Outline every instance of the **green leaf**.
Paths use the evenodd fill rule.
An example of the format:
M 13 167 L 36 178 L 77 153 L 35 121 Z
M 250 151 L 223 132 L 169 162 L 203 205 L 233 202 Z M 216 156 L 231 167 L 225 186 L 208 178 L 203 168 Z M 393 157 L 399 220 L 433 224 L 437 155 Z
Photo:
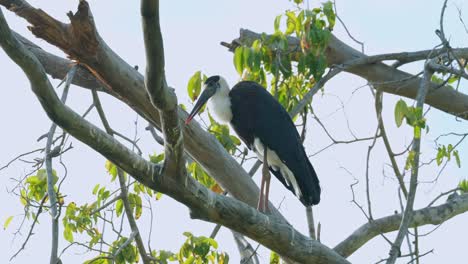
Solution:
M 157 163 L 155 164 L 162 162 L 164 159 L 164 153 L 159 154 L 149 155 L 149 158 L 152 163 Z
M 198 71 L 194 73 L 194 74 L 189 80 L 187 87 L 188 94 L 191 100 L 194 101 L 197 99 L 201 91 L 202 81 L 202 76 L 201 71 Z
M 454 150 L 456 151 L 453 151 L 453 154 L 456 160 L 457 166 L 460 168 L 461 167 L 461 163 L 459 155 L 458 150 Z
M 395 107 L 395 120 L 397 127 L 400 127 L 404 118 L 408 112 L 408 108 L 406 102 L 401 99 L 397 102 L 397 103 Z
M 9 216 L 5 221 L 3 227 L 4 230 L 6 230 L 14 217 L 15 216 Z
M 122 199 L 120 199 L 116 201 L 116 214 L 118 218 L 122 213 L 123 209 L 123 203 Z
M 156 192 L 155 198 L 157 199 L 155 200 L 160 200 L 162 196 L 162 193 L 158 192 Z
M 463 193 L 467 193 L 468 191 L 468 180 L 462 180 L 458 185 L 458 186 Z
M 277 15 L 274 21 L 274 28 L 275 32 L 278 32 L 279 30 L 281 19 L 282 15 L 278 15 L 278 17 Z
M 438 166 L 440 166 L 442 162 L 445 155 L 445 146 L 442 147 L 444 148 L 439 147 L 438 150 L 436 157 L 436 162 Z
M 418 126 L 414 126 L 414 138 L 416 139 L 420 139 L 421 137 L 421 128 Z
M 272 251 L 271 250 L 270 257 L 270 264 L 278 264 L 280 263 L 280 259 L 279 256 L 276 252 Z
M 93 189 L 92 194 L 95 195 L 96 195 L 97 192 L 100 186 L 100 184 L 97 184 Z
M 112 177 L 111 181 L 115 181 L 115 180 L 117 176 L 117 168 L 113 163 L 108 160 L 106 160 L 105 167 L 107 171 Z
M 327 19 L 329 26 L 328 26 L 330 30 L 332 30 L 335 24 L 336 15 L 335 14 L 333 9 L 333 5 L 331 1 L 330 1 L 323 3 L 323 11 Z
M 410 151 L 407 158 L 405 166 L 405 170 L 408 170 L 413 167 L 415 155 L 416 153 L 414 151 Z
M 239 75 L 242 75 L 244 67 L 243 60 L 243 49 L 245 49 L 241 46 L 239 47 L 237 47 L 234 54 L 234 65 Z
M 134 195 L 135 209 L 135 219 L 137 219 L 137 220 L 141 217 L 142 213 L 142 200 L 140 196 L 138 195 Z
M 290 35 L 292 33 L 296 30 L 296 20 L 297 20 L 294 12 L 290 11 L 288 11 L 286 12 L 287 18 L 287 28 L 285 32 L 286 35 Z
M 68 242 L 72 243 L 74 240 L 72 231 L 69 225 L 66 225 L 63 232 L 64 237 Z

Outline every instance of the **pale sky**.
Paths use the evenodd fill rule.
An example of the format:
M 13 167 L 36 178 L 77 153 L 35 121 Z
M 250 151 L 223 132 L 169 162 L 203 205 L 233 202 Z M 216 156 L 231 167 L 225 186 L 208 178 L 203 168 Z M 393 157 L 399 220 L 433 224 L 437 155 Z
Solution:
M 191 106 L 186 95 L 186 86 L 189 78 L 198 69 L 209 75 L 222 74 L 232 85 L 239 80 L 232 63 L 232 54 L 218 43 L 237 38 L 240 27 L 259 32 L 272 32 L 274 17 L 293 7 L 287 0 L 275 1 L 210 1 L 161 1 L 161 23 L 165 48 L 167 81 L 176 89 L 181 103 Z M 442 1 L 407 1 L 337 0 L 339 15 L 356 38 L 364 42 L 366 53 L 371 54 L 428 49 L 439 43 L 434 31 L 438 26 Z M 355 189 L 358 203 L 365 204 L 365 158 L 370 141 L 349 145 L 335 146 L 311 158 L 323 187 L 321 204 L 315 208 L 315 218 L 322 223 L 322 242 L 332 248 L 367 220 L 352 202 L 350 186 L 357 178 L 359 182 Z M 48 131 L 50 122 L 30 89 L 25 74 L 0 50 L 0 67 L 2 71 L 2 85 L 6 91 L 0 99 L 1 120 L 4 128 L 0 138 L 0 168 L 16 155 L 44 146 L 45 142 L 36 142 L 37 138 Z M 313 103 L 314 109 L 336 139 L 344 140 L 351 139 L 344 113 L 340 109 L 342 100 L 352 131 L 359 137 L 368 137 L 374 135 L 376 126 L 373 102 L 368 88 L 356 89 L 366 84 L 364 80 L 348 74 L 342 74 L 326 84 L 324 93 L 317 93 Z M 100 34 L 110 47 L 131 65 L 138 65 L 143 73 L 145 59 L 138 1 L 99 1 L 93 0 L 90 4 Z M 153 204 L 155 213 L 153 225 L 152 248 L 177 251 L 184 241 L 183 232 L 189 231 L 197 235 L 209 236 L 214 224 L 189 219 L 188 209 L 166 196 Z M 80 205 L 92 201 L 91 190 L 96 183 L 106 184 L 110 179 L 104 169 L 105 159 L 74 139 L 74 149 L 63 157 L 70 173 L 62 187 L 67 203 L 73 201 Z M 421 253 L 435 248 L 434 253 L 424 257 L 421 263 L 440 263 L 465 258 L 468 213 L 447 222 L 429 236 L 420 238 Z M 1 197 L 0 224 L 10 215 L 16 216 L 7 230 L 0 230 L 0 247 L 6 249 L 0 256 L 0 263 L 7 263 L 12 254 L 22 245 L 27 229 L 13 241 L 13 233 L 20 224 L 22 209 L 18 198 L 7 193 L 14 185 L 13 180 L 22 177 L 29 169 L 25 164 L 15 163 L 6 170 L 0 171 Z M 375 148 L 370 169 L 374 216 L 378 218 L 391 214 L 400 208 L 396 194 L 397 185 L 389 168 L 385 167 L 386 177 L 381 173 L 388 159 L 380 140 Z M 421 208 L 442 192 L 456 187 L 459 180 L 468 177 L 466 169 L 468 148 L 464 142 L 460 147 L 461 170 L 451 161 L 436 183 L 420 183 L 415 208 Z M 448 132 L 467 132 L 467 122 L 456 122 L 452 116 L 432 109 L 428 117 L 429 134 L 423 136 L 423 160 L 427 161 L 436 156 L 433 138 Z M 44 214 L 27 247 L 12 263 L 45 263 L 49 261 L 50 243 L 50 217 Z M 299 231 L 307 233 L 305 211 L 301 203 L 274 179 L 270 199 L 276 206 L 284 199 L 280 211 Z M 136 114 L 123 104 L 107 96 L 102 96 L 103 103 L 112 127 L 129 137 L 133 137 Z M 461 7 L 463 20 L 468 21 L 468 3 L 461 0 L 449 1 L 446 18 L 446 33 L 455 48 L 467 43 L 468 35 L 460 24 L 455 6 Z M 411 141 L 412 131 L 407 125 L 397 129 L 393 120 L 393 108 L 398 97 L 386 95 L 384 99 L 384 115 L 390 139 L 396 152 L 403 149 Z M 389 246 L 382 238 L 376 237 L 348 259 L 354 263 L 375 263 L 388 255 Z M 61 1 L 53 4 L 38 0 L 29 2 L 63 21 L 67 21 L 66 12 L 76 9 L 77 1 Z M 308 154 L 312 154 L 328 144 L 329 140 L 316 122 L 311 120 L 305 147 Z M 91 102 L 91 94 L 86 90 L 72 86 L 68 103 L 75 111 L 83 113 Z M 41 40 L 36 40 L 26 31 L 26 23 L 2 8 L 11 28 L 23 34 L 50 51 L 61 55 L 60 51 Z M 230 254 L 231 263 L 239 263 L 238 253 L 230 232 L 223 228 L 216 239 L 221 250 Z M 138 134 L 145 157 L 155 152 L 160 153 L 161 149 L 144 129 L 146 123 L 139 117 Z M 63 263 L 80 263 L 91 256 L 80 254 L 85 251 L 81 249 L 64 254 Z M 353 47 L 360 48 L 348 38 L 342 26 L 338 22 L 333 34 Z M 438 169 L 431 167 L 420 171 L 420 181 L 427 182 L 435 178 Z M 149 212 L 144 211 L 140 223 L 141 232 L 146 241 L 149 227 Z M 262 263 L 268 263 L 269 251 L 260 247 L 259 256 Z M 421 71 L 420 64 L 403 67 L 412 73 Z M 430 226 L 419 229 L 422 234 L 435 228 Z M 60 250 L 69 243 L 61 238 Z M 97 122 L 97 115 L 93 113 L 89 119 Z M 316 6 L 319 2 L 310 0 L 310 7 Z M 465 82 L 460 88 L 467 93 Z M 108 184 L 109 188 L 116 188 L 116 184 Z M 405 243 L 401 250 L 408 252 Z M 407 263 L 406 257 L 398 263 Z M 393 240 L 394 233 L 387 236 Z M 444 142 L 454 143 L 455 139 Z M 59 169 L 59 177 L 64 172 Z

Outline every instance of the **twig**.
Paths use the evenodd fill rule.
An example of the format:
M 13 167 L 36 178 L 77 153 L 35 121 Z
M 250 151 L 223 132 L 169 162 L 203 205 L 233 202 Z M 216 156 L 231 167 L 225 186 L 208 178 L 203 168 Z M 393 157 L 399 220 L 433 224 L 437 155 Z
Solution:
M 135 220 L 129 200 L 129 196 L 128 189 L 125 182 L 124 171 L 119 167 L 117 167 L 117 172 L 121 193 L 117 197 L 122 199 L 123 204 L 127 219 L 133 234 L 134 234 L 137 246 L 142 259 L 144 264 L 151 263 L 149 256 L 146 251 L 140 232 Z M 96 90 L 94 88 L 92 91 L 93 101 L 99 116 L 107 133 L 114 138 L 115 132 L 111 127 L 106 117 Z
M 49 198 L 51 216 L 52 230 L 52 240 L 50 260 L 50 264 L 57 264 L 59 260 L 58 259 L 58 247 L 59 237 L 58 212 L 57 195 L 54 188 L 54 178 L 52 166 L 52 159 L 54 150 L 51 149 L 54 139 L 53 139 L 57 126 L 54 122 L 50 128 L 48 133 L 46 146 L 45 149 L 45 162 L 47 177 L 47 191 Z M 70 70 L 66 77 L 65 84 L 62 96 L 60 101 L 65 104 L 68 94 L 69 88 L 77 69 L 75 64 Z
M 94 215 L 94 214 L 98 213 L 109 206 L 113 204 L 118 200 L 121 199 L 121 192 L 120 194 L 114 197 L 110 200 L 100 207 L 90 212 L 90 215 Z
M 24 250 L 30 238 L 33 234 L 33 231 L 35 226 L 38 221 L 38 218 L 40 214 L 41 214 L 43 210 L 43 206 L 48 196 L 47 193 L 42 199 L 38 208 L 38 210 L 36 214 L 34 219 L 27 236 L 20 249 L 10 258 L 10 262 L 23 250 Z
M 41 151 L 45 150 L 42 148 L 38 149 L 37 149 L 24 153 L 23 153 L 17 156 L 8 162 L 7 164 L 0 168 L 0 171 L 8 167 L 14 162 L 19 159 L 20 159 L 25 156 Z
M 410 185 L 407 202 L 405 208 L 399 230 L 396 238 L 391 248 L 389 255 L 389 259 L 387 260 L 387 264 L 391 264 L 395 263 L 397 256 L 400 255 L 400 247 L 403 240 L 408 230 L 408 227 L 411 221 L 413 213 L 413 206 L 416 194 L 418 173 L 419 166 L 420 146 L 421 140 L 420 136 L 416 138 L 415 136 L 412 150 L 414 153 L 414 157 L 410 181 Z M 423 109 L 424 103 L 429 87 L 432 76 L 434 72 L 426 61 L 424 72 L 423 79 L 420 85 L 416 99 L 416 107 L 422 109 Z
M 365 45 L 364 47 L 364 42 L 362 42 L 358 40 L 351 34 L 346 25 L 338 14 L 336 3 L 336 1 L 333 1 L 333 4 L 335 12 L 336 17 L 343 27 L 347 33 L 350 38 L 355 42 L 361 46 L 361 52 L 364 53 L 365 53 L 364 51 Z
M 114 253 L 112 256 L 114 260 L 118 255 L 119 255 L 121 251 L 131 243 L 135 238 L 138 234 L 138 231 L 133 231 L 125 242 L 121 245 L 119 247 Z
M 249 242 L 245 239 L 243 235 L 237 232 L 233 231 L 232 232 L 233 236 L 237 246 L 240 253 L 241 258 L 240 263 L 243 264 L 258 264 L 259 262 L 258 257 L 256 252 L 258 248 L 254 249 Z
M 448 195 L 457 191 L 461 189 L 458 187 L 453 189 L 452 189 L 448 191 L 442 193 L 433 199 L 427 206 L 428 207 L 432 206 L 437 200 L 444 196 Z
M 403 180 L 403 176 L 401 173 L 397 163 L 395 157 L 396 156 L 392 150 L 386 131 L 383 120 L 382 115 L 383 93 L 381 89 L 377 89 L 375 100 L 375 106 L 377 117 L 378 124 L 383 141 L 390 160 L 392 165 L 393 170 L 398 181 L 400 187 L 406 199 L 407 195 L 408 197 L 408 192 Z

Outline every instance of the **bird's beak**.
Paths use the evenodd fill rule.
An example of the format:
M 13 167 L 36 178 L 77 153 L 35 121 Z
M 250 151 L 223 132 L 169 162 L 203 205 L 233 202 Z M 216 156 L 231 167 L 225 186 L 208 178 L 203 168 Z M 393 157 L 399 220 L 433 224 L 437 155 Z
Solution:
M 206 87 L 200 96 L 191 112 L 185 122 L 186 125 L 190 123 L 194 116 L 198 113 L 208 100 L 209 99 L 213 96 L 216 90 L 216 87 L 212 86 L 207 86 L 209 87 Z

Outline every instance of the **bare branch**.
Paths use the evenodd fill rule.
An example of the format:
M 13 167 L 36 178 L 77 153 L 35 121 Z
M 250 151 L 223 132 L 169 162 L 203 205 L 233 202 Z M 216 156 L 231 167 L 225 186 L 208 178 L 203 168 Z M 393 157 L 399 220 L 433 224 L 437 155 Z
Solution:
M 117 171 L 120 188 L 121 193 L 117 197 L 123 201 L 124 208 L 128 222 L 133 234 L 135 234 L 135 239 L 142 261 L 146 264 L 151 263 L 149 256 L 146 251 L 140 232 L 135 220 L 129 200 L 129 195 L 127 186 L 125 182 L 125 178 L 124 173 L 120 167 L 117 167 Z M 96 90 L 92 90 L 93 101 L 97 111 L 102 123 L 106 130 L 107 134 L 113 137 L 116 133 L 111 127 L 106 117 Z M 141 150 L 137 149 L 139 150 L 139 155 L 141 155 Z M 119 199 L 112 199 L 116 201 Z
M 399 167 L 396 161 L 395 156 L 396 156 L 392 150 L 386 131 L 383 120 L 382 114 L 383 94 L 381 90 L 378 88 L 375 97 L 375 106 L 377 117 L 379 129 L 388 155 L 391 162 L 392 168 L 399 183 L 399 185 L 406 199 L 407 195 L 408 197 L 408 192 L 403 180 L 403 176 L 400 171 Z
M 376 219 L 363 225 L 344 240 L 334 247 L 334 250 L 344 257 L 348 257 L 370 240 L 382 233 L 388 233 L 399 229 L 402 218 L 402 214 L 396 214 L 381 218 Z M 445 222 L 453 217 L 468 211 L 468 194 L 465 194 L 456 196 L 442 204 L 438 206 L 424 208 L 413 212 L 413 216 L 408 227 L 417 227 L 430 224 L 433 225 L 438 225 Z
M 50 261 L 51 264 L 55 264 L 59 262 L 58 255 L 58 240 L 59 230 L 58 219 L 59 215 L 58 212 L 57 195 L 54 188 L 54 177 L 53 173 L 52 162 L 53 155 L 54 150 L 51 150 L 52 145 L 54 140 L 54 136 L 57 126 L 54 122 L 50 128 L 48 133 L 46 146 L 45 149 L 45 163 L 47 175 L 47 190 L 49 198 L 51 216 L 52 230 L 52 241 Z M 66 78 L 66 82 L 61 99 L 61 103 L 65 104 L 67 98 L 70 85 L 73 79 L 76 72 L 76 67 L 72 67 Z
M 38 208 L 37 212 L 35 216 L 32 224 L 30 228 L 27 236 L 21 247 L 10 259 L 10 261 L 14 259 L 22 250 L 24 250 L 30 238 L 34 233 L 33 232 L 35 226 L 41 213 L 42 213 L 44 204 L 48 196 L 46 194 L 41 201 Z M 0 21 L 3 17 L 3 15 L 0 9 Z
M 242 235 L 238 233 L 233 231 L 232 233 L 237 246 L 240 253 L 241 260 L 240 261 L 241 264 L 258 264 L 260 263 L 258 257 L 258 255 L 256 251 L 251 245 Z
M 416 194 L 419 165 L 421 135 L 415 135 L 412 150 L 414 154 L 414 158 L 412 162 L 412 168 L 411 172 L 410 185 L 406 204 L 405 209 L 397 237 L 396 237 L 389 254 L 389 258 L 386 263 L 392 264 L 395 263 L 396 259 L 400 253 L 400 247 L 402 242 L 408 231 L 409 225 L 413 216 L 413 206 Z M 416 107 L 422 110 L 424 105 L 425 99 L 429 89 L 431 78 L 435 70 L 429 67 L 429 62 L 426 62 L 423 78 L 416 99 Z
M 181 124 L 179 120 L 177 98 L 174 92 L 174 89 L 170 89 L 166 84 L 164 68 L 164 53 L 163 42 L 159 19 L 159 0 L 141 0 L 141 11 L 145 46 L 147 66 L 145 77 L 145 82 L 146 88 L 153 104 L 161 112 L 161 121 L 165 142 L 165 157 L 163 171 L 168 173 L 174 175 L 182 181 L 187 175 L 185 167 L 183 139 Z
M 24 153 L 20 154 L 11 160 L 5 165 L 1 167 L 0 166 L 0 170 L 2 170 L 8 167 L 14 162 L 17 160 L 21 159 L 23 157 L 40 151 L 44 151 L 44 149 L 42 148 L 38 149 L 37 149 Z

